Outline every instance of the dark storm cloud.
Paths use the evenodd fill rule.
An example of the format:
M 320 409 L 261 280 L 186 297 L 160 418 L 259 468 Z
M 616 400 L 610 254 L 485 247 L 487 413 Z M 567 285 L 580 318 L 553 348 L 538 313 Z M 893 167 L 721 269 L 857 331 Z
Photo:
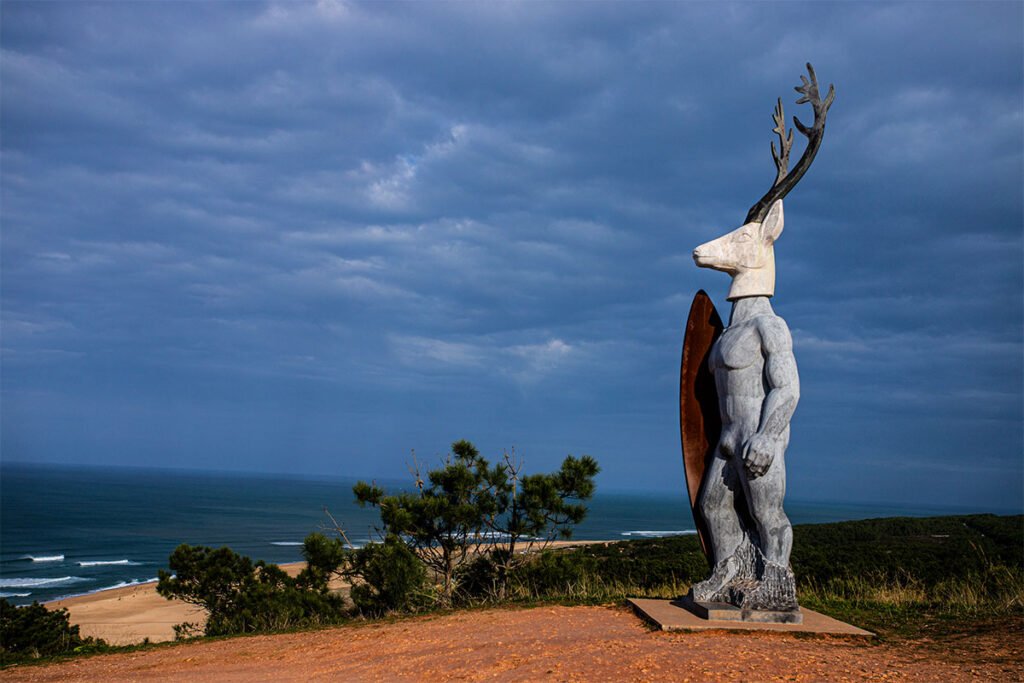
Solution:
M 707 288 L 723 308 L 727 277 L 693 267 L 692 247 L 737 225 L 774 176 L 768 149 L 771 107 L 781 94 L 788 114 L 810 120 L 792 92 L 807 58 L 838 91 L 822 152 L 787 204 L 786 232 L 779 244 L 776 308 L 793 327 L 804 391 L 791 448 L 792 490 L 797 497 L 901 498 L 1009 506 L 1021 505 L 1022 399 L 1022 9 L 1015 3 L 856 4 L 224 3 L 6 3 L 2 6 L 3 451 L 6 458 L 389 474 L 400 471 L 409 447 L 433 454 L 463 435 L 492 450 L 514 445 L 539 468 L 569 451 L 597 455 L 610 482 L 647 487 L 679 480 L 674 390 L 682 324 L 694 289 Z

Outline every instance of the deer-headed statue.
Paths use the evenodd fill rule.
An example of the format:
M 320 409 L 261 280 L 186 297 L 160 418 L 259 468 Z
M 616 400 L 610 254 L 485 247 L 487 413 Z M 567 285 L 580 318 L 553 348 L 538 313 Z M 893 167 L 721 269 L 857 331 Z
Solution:
M 810 80 L 801 75 L 803 85 L 794 88 L 803 95 L 796 104 L 811 102 L 814 112 L 814 121 L 811 127 L 804 126 L 797 117 L 793 117 L 794 124 L 808 139 L 807 147 L 790 174 L 788 170 L 789 156 L 793 141 L 792 128 L 786 136 L 782 100 L 778 100 L 773 117 L 776 127 L 772 130 L 779 135 L 780 148 L 776 151 L 775 142 L 771 141 L 771 151 L 777 170 L 776 178 L 771 188 L 749 211 L 743 225 L 729 233 L 697 247 L 693 253 L 697 265 L 727 272 L 734 278 L 727 298 L 731 301 L 750 296 L 773 296 L 775 275 L 774 254 L 774 243 L 781 234 L 784 220 L 782 200 L 795 186 L 807 171 L 816 155 L 823 138 L 826 114 L 834 98 L 834 87 L 830 85 L 828 94 L 823 102 L 819 97 L 817 80 L 812 66 L 807 64 Z
M 812 103 L 815 121 L 809 128 L 793 117 L 794 125 L 809 140 L 805 151 L 790 173 L 788 166 L 793 134 L 786 134 L 782 103 L 779 99 L 773 117 L 781 146 L 770 145 L 778 174 L 771 188 L 750 210 L 742 226 L 693 250 L 695 264 L 729 273 L 733 281 L 727 298 L 733 303 L 729 324 L 723 331 L 713 306 L 702 291 L 694 301 L 684 346 L 681 391 L 681 421 L 687 477 L 694 513 L 712 569 L 711 577 L 691 587 L 690 604 L 724 602 L 739 608 L 743 619 L 801 622 L 789 560 L 792 543 L 792 528 L 782 506 L 785 489 L 785 452 L 789 439 L 789 423 L 799 398 L 799 380 L 788 326 L 769 305 L 775 286 L 774 244 L 782 233 L 784 220 L 782 200 L 808 170 L 821 144 L 827 111 L 835 96 L 833 87 L 822 101 L 813 67 L 807 63 L 809 78 L 801 76 L 797 104 Z M 696 403 L 713 395 L 718 415 L 710 415 Z M 701 390 L 700 372 L 713 376 Z

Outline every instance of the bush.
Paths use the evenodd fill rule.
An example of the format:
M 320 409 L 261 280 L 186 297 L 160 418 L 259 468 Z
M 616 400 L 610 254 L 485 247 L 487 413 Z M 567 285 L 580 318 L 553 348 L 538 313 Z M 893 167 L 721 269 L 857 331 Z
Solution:
M 479 543 L 486 529 L 486 521 L 500 512 L 500 501 L 497 494 L 504 484 L 501 470 L 493 469 L 469 441 L 457 441 L 452 446 L 453 453 L 442 468 L 429 471 L 425 482 L 416 472 L 417 491 L 388 495 L 379 486 L 358 482 L 353 490 L 358 504 L 376 506 L 380 511 L 384 529 L 388 536 L 400 536 L 426 565 L 441 579 L 441 602 L 450 606 L 456 587 L 455 569 L 467 559 L 474 543 Z
M 512 576 L 512 583 L 522 595 L 532 598 L 580 597 L 579 587 L 595 578 L 605 579 L 598 564 L 593 558 L 573 552 L 543 552 L 530 561 L 516 568 Z
M 328 593 L 328 584 L 333 577 L 344 575 L 342 568 L 349 563 L 351 551 L 344 546 L 341 539 L 334 538 L 330 539 L 319 533 L 310 533 L 304 540 L 302 552 L 307 564 L 296 578 L 296 586 L 302 589 L 309 590 L 323 594 Z
M 664 586 L 682 584 L 686 586 L 706 578 L 709 571 L 707 562 L 696 536 L 675 536 L 604 544 L 592 544 L 575 549 L 573 553 L 591 560 L 598 569 L 602 579 L 612 584 L 632 587 L 636 591 L 643 592 L 652 591 L 659 592 Z
M 351 562 L 346 571 L 352 580 L 351 597 L 356 607 L 363 613 L 370 616 L 379 616 L 387 612 L 413 610 L 422 605 L 425 594 L 426 573 L 423 564 L 401 539 L 393 535 L 388 535 L 383 543 L 372 543 L 351 553 Z
M 160 570 L 156 592 L 168 599 L 179 599 L 204 608 L 208 613 L 205 635 L 218 635 L 272 631 L 341 621 L 346 616 L 342 598 L 326 591 L 326 581 L 317 571 L 320 567 L 293 579 L 276 565 L 253 561 L 226 548 L 214 549 L 202 546 L 181 545 L 170 555 L 169 564 L 173 574 Z M 175 631 L 181 636 L 195 628 L 191 625 L 183 625 Z
M 509 579 L 508 572 L 510 557 L 506 548 L 492 548 L 489 552 L 479 554 L 459 567 L 456 572 L 456 579 L 459 601 L 470 604 L 482 602 L 499 601 L 503 598 L 502 591 Z
M 107 644 L 102 640 L 80 637 L 78 625 L 70 625 L 67 609 L 50 610 L 36 602 L 29 606 L 18 607 L 0 598 L 0 664 L 7 664 L 19 661 L 105 648 Z
M 582 503 L 592 497 L 599 468 L 594 458 L 567 456 L 556 473 L 521 476 L 522 463 L 506 453 L 502 462 L 492 466 L 469 441 L 462 440 L 452 443 L 452 452 L 441 468 L 428 471 L 424 480 L 416 470 L 416 491 L 390 495 L 374 484 L 358 482 L 353 490 L 358 504 L 378 507 L 386 534 L 401 538 L 440 581 L 439 602 L 448 607 L 464 593 L 459 582 L 468 576 L 465 564 L 475 562 L 480 554 L 490 554 L 496 598 L 504 599 L 508 573 L 523 555 L 515 553 L 517 544 L 522 538 L 528 547 L 538 538 L 545 543 L 556 537 L 569 538 L 575 525 L 584 519 L 588 508 Z M 470 592 L 481 588 L 479 581 Z

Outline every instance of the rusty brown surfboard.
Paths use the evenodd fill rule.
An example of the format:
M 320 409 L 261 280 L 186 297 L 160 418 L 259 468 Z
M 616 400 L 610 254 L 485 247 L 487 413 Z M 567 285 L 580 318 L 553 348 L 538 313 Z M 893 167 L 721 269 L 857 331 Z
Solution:
M 714 453 L 721 432 L 721 423 L 716 386 L 707 361 L 713 345 L 725 328 L 711 299 L 702 289 L 694 297 L 686 324 L 680 371 L 680 428 L 684 467 L 690 504 L 702 547 L 708 556 L 707 532 L 706 525 L 698 507 L 700 489 L 704 473 Z

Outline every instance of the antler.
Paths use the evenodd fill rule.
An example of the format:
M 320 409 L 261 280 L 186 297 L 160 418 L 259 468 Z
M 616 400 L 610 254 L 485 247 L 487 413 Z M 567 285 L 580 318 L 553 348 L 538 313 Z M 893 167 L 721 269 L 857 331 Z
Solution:
M 781 156 L 776 150 L 774 141 L 771 142 L 771 150 L 774 162 L 777 168 L 777 175 L 773 187 L 777 186 L 787 175 L 788 169 L 789 155 L 793 140 L 793 136 L 792 129 L 789 129 L 788 140 L 786 136 L 784 114 L 781 98 L 778 98 L 777 104 L 773 115 L 773 119 L 776 125 L 773 131 L 778 134 L 780 141 Z
M 772 151 L 778 171 L 776 180 L 772 187 L 748 212 L 745 223 L 763 221 L 772 203 L 786 196 L 800 180 L 810 166 L 822 142 L 827 112 L 835 97 L 834 87 L 830 84 L 828 93 L 824 101 L 820 98 L 815 71 L 810 63 L 806 64 L 810 80 L 801 74 L 802 85 L 794 89 L 803 95 L 795 102 L 798 104 L 811 103 L 814 113 L 813 125 L 807 128 L 795 115 L 793 119 L 794 125 L 808 140 L 807 146 L 791 173 L 787 173 L 789 147 L 792 143 L 792 130 L 788 142 L 783 137 L 783 116 L 780 98 L 773 117 L 776 123 L 774 131 L 779 134 L 782 151 L 781 156 L 777 154 L 773 142 Z

